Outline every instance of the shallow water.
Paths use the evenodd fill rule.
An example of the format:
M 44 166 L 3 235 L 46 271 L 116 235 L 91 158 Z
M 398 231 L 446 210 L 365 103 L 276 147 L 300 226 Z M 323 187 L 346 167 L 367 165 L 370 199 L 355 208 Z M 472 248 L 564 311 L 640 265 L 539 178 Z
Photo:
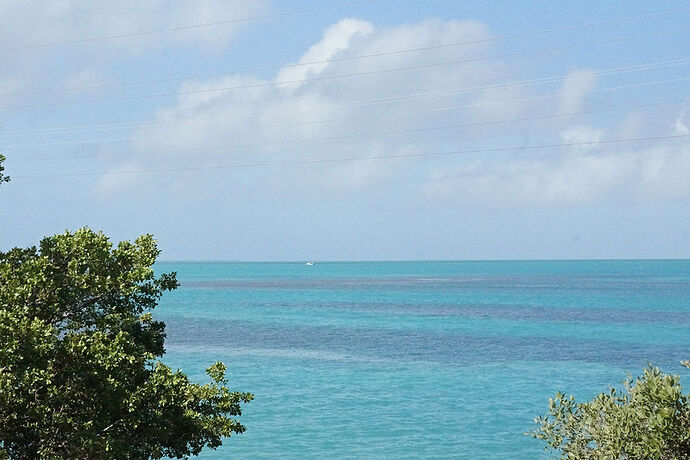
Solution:
M 683 374 L 679 361 L 690 358 L 690 261 L 537 261 L 533 262 L 435 262 L 321 263 L 309 267 L 301 263 L 159 263 L 158 271 L 177 271 L 182 287 L 165 296 L 154 314 L 168 324 L 165 362 L 204 381 L 203 369 L 218 359 L 228 364 L 232 388 L 256 394 L 241 419 L 248 429 L 216 451 L 207 451 L 199 458 L 498 458 L 525 459 L 548 458 L 539 442 L 522 434 L 534 428 L 533 417 L 545 412 L 548 400 L 559 389 L 585 399 L 625 380 L 627 371 L 636 374 L 650 361 L 666 371 Z

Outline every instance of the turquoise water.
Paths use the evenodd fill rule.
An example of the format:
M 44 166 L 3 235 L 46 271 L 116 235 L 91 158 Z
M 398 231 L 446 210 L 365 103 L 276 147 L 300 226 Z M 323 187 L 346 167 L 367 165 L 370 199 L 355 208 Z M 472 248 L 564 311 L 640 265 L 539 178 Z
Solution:
M 650 361 L 667 372 L 690 374 L 678 361 L 690 358 L 690 261 L 538 261 L 529 262 L 442 262 L 320 263 L 310 267 L 300 263 L 160 263 L 158 271 L 177 271 L 182 285 L 178 291 L 165 295 L 155 314 L 168 325 L 165 362 L 203 381 L 207 365 L 220 359 L 228 365 L 232 388 L 256 394 L 241 419 L 248 432 L 232 438 L 216 451 L 207 451 L 199 458 L 370 458 L 464 458 L 531 459 L 548 458 L 540 443 L 522 434 L 532 429 L 534 417 L 545 412 L 549 397 L 560 389 L 585 399 L 622 382 L 628 372 L 636 374 Z

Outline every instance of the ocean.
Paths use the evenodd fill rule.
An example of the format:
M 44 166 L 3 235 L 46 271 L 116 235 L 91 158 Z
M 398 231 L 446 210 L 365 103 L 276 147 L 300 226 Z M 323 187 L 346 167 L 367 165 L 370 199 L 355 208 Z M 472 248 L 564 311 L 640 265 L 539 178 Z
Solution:
M 353 459 L 549 459 L 541 442 L 523 434 L 535 428 L 534 417 L 546 413 L 549 398 L 560 390 L 584 400 L 619 384 L 651 363 L 665 371 L 682 375 L 686 390 L 690 392 L 690 371 L 678 363 L 690 357 L 690 260 L 647 260 L 643 261 L 546 261 L 314 263 L 157 263 L 157 272 L 177 271 L 182 286 L 174 293 L 166 293 L 153 315 L 167 324 L 165 364 L 181 369 L 198 381 L 207 381 L 203 370 L 217 360 L 227 364 L 231 388 L 254 393 L 256 399 L 245 406 L 241 420 L 247 431 L 226 441 L 217 451 L 205 450 L 200 459 L 302 459 L 306 458 Z

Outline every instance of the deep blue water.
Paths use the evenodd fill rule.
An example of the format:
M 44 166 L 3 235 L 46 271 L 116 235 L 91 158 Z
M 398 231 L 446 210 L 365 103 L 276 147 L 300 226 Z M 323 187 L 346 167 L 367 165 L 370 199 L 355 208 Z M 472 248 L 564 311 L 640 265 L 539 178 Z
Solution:
M 650 362 L 668 372 L 690 374 L 678 361 L 690 358 L 690 261 L 576 261 L 319 263 L 311 267 L 300 263 L 158 263 L 158 271 L 177 271 L 182 288 L 165 296 L 154 314 L 167 323 L 166 362 L 203 381 L 206 366 L 220 359 L 228 365 L 232 388 L 256 394 L 241 418 L 248 432 L 230 439 L 217 451 L 207 451 L 199 458 L 365 458 L 369 459 L 408 458 L 529 459 L 548 458 L 541 443 L 523 434 L 534 427 L 533 417 L 545 413 L 549 397 L 561 390 L 586 399 L 640 371 Z

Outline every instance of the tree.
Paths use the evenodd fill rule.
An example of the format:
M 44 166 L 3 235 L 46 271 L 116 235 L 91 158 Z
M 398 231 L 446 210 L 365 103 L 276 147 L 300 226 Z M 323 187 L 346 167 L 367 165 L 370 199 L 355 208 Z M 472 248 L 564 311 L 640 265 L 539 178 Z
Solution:
M 7 176 L 3 174 L 4 168 L 3 164 L 2 164 L 5 160 L 6 159 L 1 153 L 0 155 L 0 184 L 1 186 L 3 182 L 9 182 L 11 179 Z
M 576 403 L 574 398 L 559 393 L 551 401 L 548 415 L 534 419 L 539 424 L 539 428 L 530 433 L 533 437 L 544 440 L 550 448 L 560 451 L 560 459 L 571 459 L 684 460 L 690 459 L 690 408 L 688 395 L 683 394 L 678 375 L 665 375 L 658 368 L 649 367 L 637 379 L 628 378 L 623 391 L 612 389 L 607 393 L 602 393 L 589 402 Z
M 241 403 L 248 403 L 253 395 L 231 391 L 226 387 L 225 366 L 219 362 L 207 368 L 210 384 L 192 383 L 184 373 L 172 369 L 156 360 L 164 354 L 165 325 L 150 315 L 164 291 L 174 290 L 179 285 L 174 272 L 156 277 L 152 266 L 160 253 L 151 234 L 113 246 L 104 234 L 85 228 L 43 239 L 38 248 L 14 249 L 0 255 L 0 458 L 12 459 L 101 458 L 180 458 L 197 454 L 205 447 L 216 448 L 226 437 L 246 430 L 235 417 L 241 415 Z

